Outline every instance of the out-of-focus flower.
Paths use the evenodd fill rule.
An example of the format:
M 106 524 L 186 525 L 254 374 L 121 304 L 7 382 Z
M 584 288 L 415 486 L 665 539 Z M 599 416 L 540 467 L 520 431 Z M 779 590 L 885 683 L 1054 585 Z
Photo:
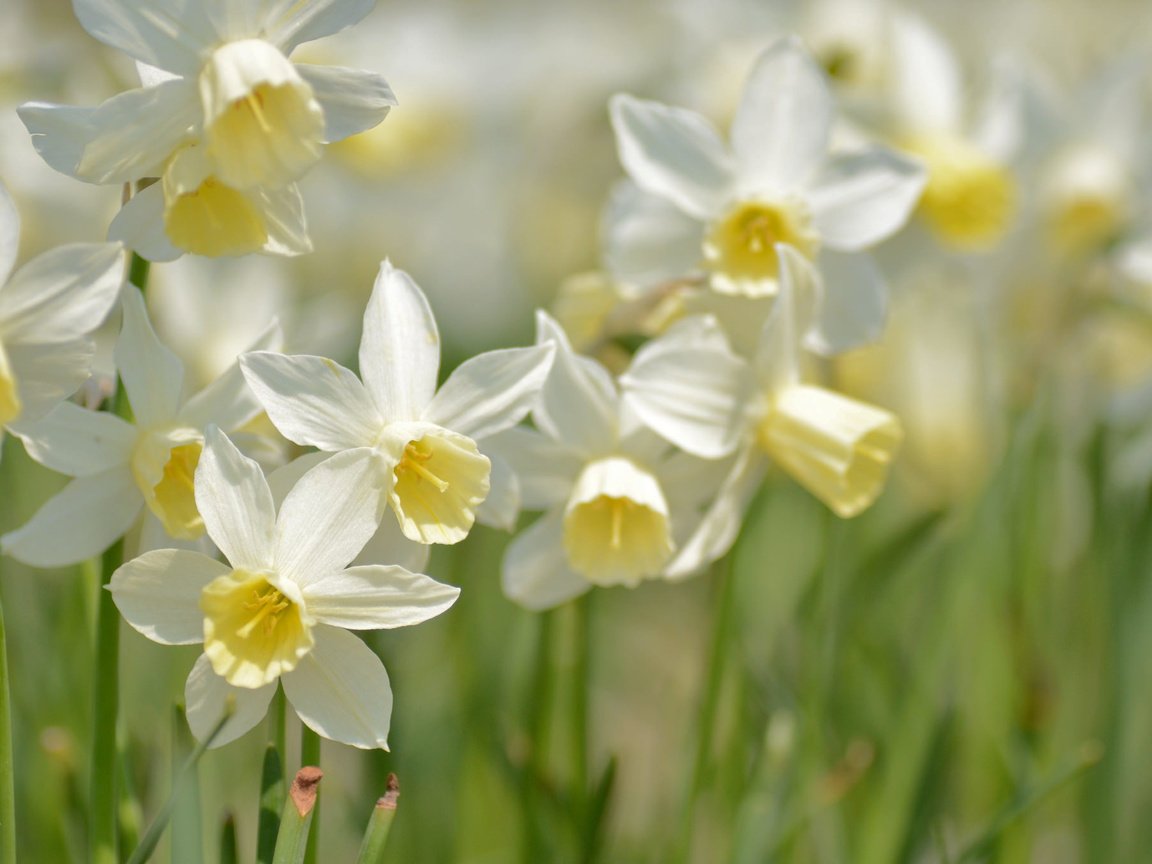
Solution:
M 95 348 L 89 335 L 104 321 L 119 295 L 124 273 L 124 251 L 118 243 L 72 244 L 52 250 L 27 263 L 13 274 L 19 244 L 20 224 L 18 212 L 4 187 L 0 186 L 0 436 L 4 427 L 36 421 L 77 390 L 89 376 Z
M 162 644 L 204 644 L 204 652 L 193 668 L 185 688 L 189 722 L 196 737 L 205 738 L 223 716 L 226 699 L 235 697 L 236 710 L 213 743 L 216 747 L 237 738 L 261 720 L 280 680 L 301 721 L 326 738 L 363 748 L 386 748 L 393 694 L 380 658 L 347 630 L 390 628 L 417 624 L 450 608 L 460 590 L 394 565 L 346 567 L 377 527 L 381 497 L 370 465 L 351 454 L 337 454 L 306 473 L 276 510 L 269 487 L 256 463 L 244 457 L 219 429 L 210 426 L 196 476 L 196 503 L 211 537 L 230 564 L 194 552 L 174 549 L 154 550 L 118 568 L 109 586 L 124 618 L 141 633 Z
M 75 0 L 78 20 L 94 37 L 138 60 L 145 86 L 125 92 L 90 110 L 31 102 L 19 109 L 42 157 L 57 170 L 91 183 L 122 183 L 155 176 L 161 179 L 133 198 L 113 223 L 112 235 L 152 260 L 171 260 L 186 251 L 214 256 L 261 251 L 295 255 L 310 249 L 295 181 L 319 159 L 323 142 L 339 140 L 376 125 L 396 102 L 386 82 L 374 73 L 335 67 L 294 64 L 286 57 L 299 43 L 329 35 L 361 19 L 371 8 L 374 0 L 352 0 L 275 4 L 213 0 L 193 4 L 172 0 L 144 3 L 137 0 Z
M 876 338 L 882 327 L 887 291 L 875 267 L 862 251 L 891 235 L 905 223 L 923 188 L 924 176 L 919 164 L 879 146 L 829 155 L 828 147 L 836 110 L 821 70 L 795 39 L 784 39 L 767 50 L 754 66 L 732 127 L 730 151 L 707 120 L 692 112 L 618 94 L 610 105 L 620 158 L 632 181 L 618 189 L 607 214 L 607 259 L 610 269 L 623 280 L 646 286 L 702 274 L 716 293 L 757 298 L 775 294 L 780 276 L 778 244 L 787 244 L 826 270 L 826 295 L 806 339 L 811 349 L 830 354 Z
M 183 369 L 179 360 L 158 340 L 150 325 L 142 296 L 135 290 L 123 292 L 123 327 L 115 351 L 116 362 L 134 417 L 133 424 L 106 412 L 89 411 L 71 403 L 61 403 L 40 421 L 13 429 L 34 459 L 51 469 L 77 478 L 42 506 L 28 523 L 0 538 L 4 552 L 32 566 L 49 567 L 76 563 L 98 554 L 129 529 L 145 505 L 157 521 L 146 523 L 141 546 L 153 546 L 163 536 L 188 541 L 204 536 L 204 523 L 194 498 L 193 477 L 201 455 L 205 429 L 209 423 L 236 430 L 251 421 L 261 409 L 246 387 L 238 366 L 234 366 L 211 385 L 187 400 L 182 399 Z M 276 347 L 280 338 L 275 324 L 266 331 L 257 347 Z
M 704 520 L 700 535 L 709 541 L 708 558 L 724 554 L 736 537 L 745 507 L 760 482 L 769 458 L 840 516 L 853 517 L 871 505 L 884 487 L 890 463 L 903 435 L 898 419 L 888 412 L 807 382 L 802 374 L 800 337 L 814 296 L 818 293 L 818 274 L 799 252 L 780 245 L 781 282 L 775 305 L 762 333 L 759 349 L 749 368 L 730 353 L 722 333 L 706 319 L 687 319 L 661 339 L 642 348 L 621 381 L 626 401 L 652 429 L 690 453 L 712 458 L 737 450 L 737 460 Z
M 384 261 L 366 309 L 359 358 L 361 378 L 328 358 L 256 352 L 240 358 L 244 374 L 277 428 L 292 442 L 326 451 L 359 450 L 361 457 L 376 465 L 384 477 L 381 486 L 406 536 L 421 543 L 455 543 L 465 538 L 490 487 L 490 462 L 477 447 L 476 440 L 515 425 L 527 413 L 549 367 L 552 350 L 546 346 L 490 351 L 467 360 L 436 390 L 441 345 L 434 317 L 423 293 L 410 277 Z
M 724 474 L 723 465 L 678 453 L 627 410 L 609 373 L 597 362 L 575 354 L 560 326 L 542 311 L 538 315 L 538 343 L 556 346 L 556 358 L 532 415 L 537 429 L 513 428 L 485 442 L 486 449 L 510 465 L 517 478 L 523 507 L 546 511 L 540 519 L 511 542 L 503 563 L 503 590 L 513 600 L 531 609 L 549 608 L 599 585 L 635 585 L 645 579 L 695 573 L 701 564 L 693 556 L 690 539 L 703 505 Z

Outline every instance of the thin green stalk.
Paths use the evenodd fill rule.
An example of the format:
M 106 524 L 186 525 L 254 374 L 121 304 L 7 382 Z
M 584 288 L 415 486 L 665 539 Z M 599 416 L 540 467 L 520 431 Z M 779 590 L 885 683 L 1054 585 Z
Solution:
M 590 649 L 589 618 L 590 593 L 576 599 L 572 605 L 573 618 L 572 625 L 573 659 L 571 687 L 572 713 L 571 756 L 572 785 L 571 798 L 583 847 L 585 851 L 583 858 L 587 859 L 587 843 L 589 784 L 588 757 L 589 733 L 589 694 L 590 674 L 589 653 Z
M 377 800 L 358 855 L 357 864 L 382 864 L 388 838 L 397 807 L 399 792 L 399 785 L 395 774 L 388 774 L 386 794 Z
M 173 734 L 172 765 L 173 777 L 172 794 L 175 804 L 171 819 L 170 843 L 172 864 L 200 864 L 204 859 L 202 836 L 201 790 L 198 776 L 196 772 L 187 777 L 180 775 L 180 767 L 195 747 L 183 708 L 174 705 L 173 712 Z
M 90 811 L 89 858 L 91 864 L 118 864 L 117 841 L 117 743 L 116 736 L 119 690 L 118 672 L 119 654 L 119 613 L 107 588 L 113 573 L 123 562 L 123 541 L 122 537 L 102 555 L 101 582 L 97 604 L 94 699 L 89 807 Z M 145 293 L 151 264 L 133 252 L 129 270 L 129 282 Z M 107 409 L 118 417 L 130 416 L 130 408 L 122 383 L 118 384 Z
M 239 864 L 238 846 L 235 819 L 232 813 L 227 813 L 224 818 L 221 827 L 219 845 L 219 864 Z
M 691 858 L 695 813 L 712 747 L 713 734 L 732 635 L 732 620 L 735 602 L 734 570 L 730 565 L 732 555 L 727 555 L 713 568 L 720 583 L 707 673 L 698 721 L 696 746 L 691 773 L 680 815 L 680 822 L 675 861 L 688 862 Z
M 257 833 L 257 864 L 270 864 L 274 856 L 276 843 L 280 827 L 280 814 L 284 807 L 285 795 L 285 787 L 281 755 L 275 744 L 270 743 L 265 752 L 262 769 L 261 791 Z
M 323 775 L 319 767 L 305 766 L 296 774 L 282 816 L 273 864 L 300 864 L 306 860 L 306 848 L 315 834 L 310 829 L 317 815 L 318 785 Z
M 302 723 L 301 744 L 301 765 L 320 769 L 321 749 L 321 740 L 318 734 Z M 318 864 L 319 816 L 320 805 L 317 799 L 312 806 L 309 819 L 315 824 L 312 830 L 308 832 L 306 851 L 303 860 L 305 864 Z M 279 842 L 275 861 L 280 862 Z M 285 829 L 282 823 L 281 832 Z M 295 784 L 292 792 L 295 794 Z
M 16 836 L 14 774 L 11 726 L 10 692 L 6 645 L 6 636 L 2 609 L 0 609 L 0 864 L 16 864 Z
M 547 774 L 547 757 L 551 727 L 551 685 L 553 661 L 553 633 L 556 611 L 548 610 L 537 616 L 538 629 L 531 688 L 530 714 L 528 726 L 529 746 L 522 787 L 525 836 L 524 861 L 533 864 L 546 858 L 549 852 L 544 841 L 546 833 L 542 826 L 543 817 L 540 787 Z

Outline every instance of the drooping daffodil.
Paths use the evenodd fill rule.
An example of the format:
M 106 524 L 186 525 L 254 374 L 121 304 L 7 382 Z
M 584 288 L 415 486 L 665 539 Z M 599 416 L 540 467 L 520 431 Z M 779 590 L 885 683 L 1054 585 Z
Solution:
M 229 563 L 189 550 L 155 549 L 125 564 L 114 573 L 109 588 L 128 624 L 160 644 L 204 644 L 186 683 L 188 721 L 197 738 L 206 738 L 223 717 L 230 696 L 235 709 L 212 744 L 217 747 L 237 738 L 262 719 L 279 683 L 302 721 L 323 737 L 362 748 L 386 748 L 393 699 L 387 673 L 379 658 L 348 630 L 391 628 L 420 623 L 448 609 L 460 590 L 393 565 L 347 566 L 375 531 L 379 518 L 379 476 L 354 453 L 340 453 L 304 474 L 277 510 L 259 465 L 243 456 L 217 427 L 209 427 L 195 479 L 196 503 L 209 535 Z

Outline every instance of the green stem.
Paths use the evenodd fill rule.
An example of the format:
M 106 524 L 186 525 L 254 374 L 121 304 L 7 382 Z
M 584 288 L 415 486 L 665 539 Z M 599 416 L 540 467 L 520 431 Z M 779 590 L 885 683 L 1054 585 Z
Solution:
M 318 734 L 302 723 L 301 744 L 301 765 L 320 768 L 321 754 L 321 740 Z M 318 857 L 319 819 L 320 803 L 317 799 L 311 812 L 312 829 L 308 832 L 307 845 L 303 864 L 317 864 Z
M 713 735 L 732 632 L 732 618 L 735 604 L 734 571 L 730 565 L 731 555 L 727 555 L 715 566 L 716 576 L 720 581 L 707 676 L 699 714 L 695 755 L 685 799 L 682 806 L 676 860 L 684 863 L 691 859 L 695 812 L 704 781 L 704 777 L 711 753 Z
M 571 766 L 572 772 L 572 799 L 580 833 L 587 849 L 587 819 L 589 784 L 588 774 L 589 702 L 589 611 L 590 595 L 586 594 L 573 602 L 573 629 L 572 710 Z
M 378 799 L 363 840 L 357 861 L 360 864 L 382 864 L 387 841 L 395 814 L 399 795 L 399 787 L 395 774 L 389 774 L 387 780 L 387 790 L 385 795 Z
M 16 836 L 14 774 L 11 728 L 11 719 L 9 678 L 6 647 L 6 637 L 2 609 L 0 609 L 0 864 L 16 864 Z
M 318 801 L 318 787 L 322 774 L 319 768 L 312 766 L 305 766 L 297 773 L 288 796 L 282 816 L 273 864 L 300 864 L 306 860 L 306 849 L 313 834 L 310 829 L 316 816 L 316 805 Z

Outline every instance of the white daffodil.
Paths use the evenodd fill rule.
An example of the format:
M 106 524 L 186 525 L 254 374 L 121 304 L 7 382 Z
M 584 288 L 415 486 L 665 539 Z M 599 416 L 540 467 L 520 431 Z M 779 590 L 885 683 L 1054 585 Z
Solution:
M 490 488 L 490 461 L 477 447 L 476 440 L 516 425 L 527 412 L 546 375 L 553 351 L 547 345 L 482 353 L 460 365 L 437 392 L 440 343 L 436 323 L 424 294 L 410 277 L 384 261 L 365 312 L 359 362 L 361 378 L 328 358 L 256 352 L 241 356 L 243 373 L 275 425 L 288 440 L 330 452 L 363 448 L 362 458 L 369 459 L 387 475 L 381 486 L 406 536 L 421 543 L 456 543 L 467 535 Z
M 4 187 L 0 185 L 0 439 L 4 427 L 36 421 L 79 388 L 89 376 L 95 348 L 89 335 L 103 322 L 119 295 L 124 273 L 124 251 L 120 244 L 74 244 L 56 248 L 30 261 L 10 276 L 18 253 L 20 224 L 18 212 Z
M 609 208 L 606 231 L 608 264 L 618 278 L 643 286 L 702 275 L 715 293 L 755 298 L 775 295 L 780 273 L 777 244 L 786 243 L 823 269 L 828 294 L 806 339 L 812 349 L 828 354 L 874 339 L 882 328 L 887 288 L 863 250 L 892 235 L 905 223 L 923 188 L 924 173 L 917 163 L 881 147 L 829 154 L 829 141 L 836 110 L 822 72 L 796 39 L 784 39 L 762 54 L 753 68 L 731 130 L 731 149 L 726 147 L 709 121 L 692 112 L 617 94 L 610 105 L 620 158 L 633 183 L 621 186 Z
M 324 142 L 336 141 L 377 125 L 396 102 L 388 84 L 375 72 L 291 63 L 286 57 L 298 44 L 337 32 L 365 17 L 374 0 L 312 0 L 308 2 L 249 0 L 149 0 L 74 0 L 76 15 L 89 34 L 139 61 L 146 86 L 120 94 L 92 110 L 29 102 L 19 112 L 44 160 L 59 171 L 92 183 L 123 183 L 150 177 L 162 179 L 131 201 L 113 227 L 113 235 L 156 260 L 168 260 L 186 251 L 215 256 L 260 251 L 294 255 L 309 249 L 295 182 L 319 159 Z
M 608 371 L 594 360 L 575 354 L 561 327 L 544 312 L 537 312 L 538 343 L 555 345 L 556 356 L 532 416 L 537 429 L 512 428 L 485 442 L 486 449 L 509 464 L 516 474 L 524 508 L 545 511 L 543 516 L 511 542 L 502 566 L 504 592 L 514 601 L 535 610 L 553 607 L 598 585 L 635 585 L 646 579 L 689 574 L 699 569 L 694 532 L 703 504 L 724 477 L 726 465 L 677 453 L 627 410 Z M 718 356 L 712 359 L 730 365 L 740 361 Z
M 52 470 L 77 478 L 47 502 L 25 525 L 0 538 L 2 551 L 32 566 L 51 567 L 76 563 L 100 553 L 129 529 L 145 506 L 156 519 L 147 521 L 140 545 L 153 548 L 163 536 L 190 542 L 204 536 L 204 523 L 194 501 L 193 476 L 202 451 L 205 429 L 211 422 L 232 431 L 246 425 L 261 409 L 247 389 L 237 365 L 187 401 L 182 398 L 183 368 L 179 360 L 158 340 L 150 324 L 142 297 L 135 291 L 124 291 L 122 328 L 114 356 L 134 417 L 132 423 L 108 413 L 89 411 L 65 401 L 39 421 L 13 429 L 34 459 Z M 280 339 L 275 325 L 260 339 L 260 347 L 274 347 Z
M 277 510 L 259 465 L 243 456 L 217 427 L 209 427 L 195 479 L 196 504 L 210 536 L 229 564 L 189 550 L 154 550 L 118 568 L 109 584 L 119 610 L 134 628 L 160 644 L 203 644 L 205 650 L 192 669 L 186 685 L 187 715 L 194 734 L 203 740 L 221 719 L 229 696 L 235 698 L 235 711 L 212 744 L 217 747 L 244 734 L 264 716 L 279 679 L 300 720 L 325 738 L 363 748 L 386 748 L 393 697 L 383 663 L 362 641 L 346 631 L 400 627 L 420 623 L 445 611 L 456 599 L 460 590 L 394 565 L 347 566 L 377 528 L 380 501 L 379 478 L 368 462 L 351 453 L 338 454 L 305 473 Z
M 737 535 L 743 511 L 761 480 L 769 458 L 840 516 L 853 517 L 871 505 L 885 485 L 888 468 L 902 437 L 901 425 L 891 413 L 803 381 L 799 333 L 817 288 L 818 275 L 800 253 L 783 245 L 778 249 L 781 265 L 781 287 L 750 369 L 731 353 L 722 333 L 705 319 L 687 319 L 659 341 L 641 348 L 621 382 L 625 401 L 651 428 L 688 452 L 712 458 L 738 450 L 735 464 L 699 530 L 702 557 L 713 559 L 726 552 Z

